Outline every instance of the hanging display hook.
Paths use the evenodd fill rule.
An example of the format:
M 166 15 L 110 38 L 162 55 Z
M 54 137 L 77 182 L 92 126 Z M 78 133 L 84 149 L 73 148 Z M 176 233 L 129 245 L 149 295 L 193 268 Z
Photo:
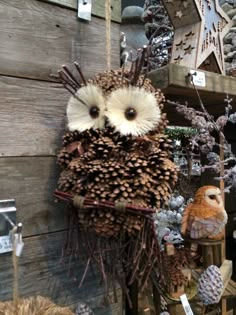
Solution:
M 79 18 L 84 20 L 91 21 L 92 2 L 92 0 L 78 0 L 78 16 Z

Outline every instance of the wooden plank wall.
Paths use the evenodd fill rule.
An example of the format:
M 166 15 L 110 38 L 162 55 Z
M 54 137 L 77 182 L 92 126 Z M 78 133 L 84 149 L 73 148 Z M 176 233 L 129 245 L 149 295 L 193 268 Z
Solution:
M 54 202 L 53 191 L 55 189 L 59 171 L 56 165 L 55 155 L 59 147 L 65 124 L 65 106 L 70 95 L 49 75 L 56 73 L 62 64 L 71 65 L 75 60 L 79 61 L 86 77 L 90 77 L 99 71 L 105 70 L 106 61 L 105 50 L 105 24 L 101 1 L 94 1 L 92 22 L 82 22 L 77 19 L 75 1 L 66 0 L 50 1 L 28 0 L 0 0 L 0 142 L 0 199 L 16 198 L 18 221 L 22 221 L 24 225 L 24 237 L 25 247 L 20 262 L 20 292 L 22 296 L 27 296 L 39 294 L 49 297 L 55 302 L 63 305 L 75 305 L 80 299 L 93 307 L 96 315 L 121 315 L 121 302 L 114 303 L 108 307 L 102 306 L 103 288 L 99 284 L 100 278 L 90 272 L 82 288 L 78 288 L 79 283 L 68 272 L 68 264 L 62 264 L 60 258 L 66 229 L 63 206 Z M 0 255 L 0 300 L 12 299 L 12 271 L 11 254 Z M 112 68 L 119 68 L 119 39 L 120 1 L 113 0 L 112 31 Z M 83 267 L 78 265 L 78 277 L 82 275 Z

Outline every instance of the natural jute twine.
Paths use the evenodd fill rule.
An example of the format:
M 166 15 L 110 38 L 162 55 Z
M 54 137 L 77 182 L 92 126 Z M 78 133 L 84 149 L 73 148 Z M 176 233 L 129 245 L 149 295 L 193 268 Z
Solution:
M 111 0 L 106 0 L 105 10 L 106 26 L 106 54 L 107 68 L 108 72 L 111 68 Z

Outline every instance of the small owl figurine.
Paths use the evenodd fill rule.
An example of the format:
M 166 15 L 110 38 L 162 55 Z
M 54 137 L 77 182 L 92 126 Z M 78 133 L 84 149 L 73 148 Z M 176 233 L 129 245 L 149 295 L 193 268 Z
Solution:
M 194 201 L 187 206 L 184 211 L 182 222 L 181 230 L 182 234 L 189 237 L 193 239 L 205 238 L 220 239 L 223 237 L 223 231 L 224 227 L 227 222 L 227 214 L 224 208 L 223 202 L 220 189 L 214 186 L 204 186 L 198 189 L 194 197 Z

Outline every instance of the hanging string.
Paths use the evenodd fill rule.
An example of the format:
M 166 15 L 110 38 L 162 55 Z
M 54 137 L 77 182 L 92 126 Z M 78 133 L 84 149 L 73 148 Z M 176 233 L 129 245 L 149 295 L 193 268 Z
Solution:
M 106 54 L 107 70 L 109 71 L 111 68 L 111 0 L 106 0 L 105 10 L 106 28 Z
M 16 247 L 15 234 L 17 231 L 17 227 L 14 227 L 11 233 L 12 233 L 12 237 L 13 249 L 12 253 L 13 267 L 13 302 L 15 310 L 17 313 L 19 295 L 18 288 L 18 276 L 19 272 L 18 263 L 18 259 L 19 259 L 16 254 Z M 18 236 L 19 238 L 19 235 Z

